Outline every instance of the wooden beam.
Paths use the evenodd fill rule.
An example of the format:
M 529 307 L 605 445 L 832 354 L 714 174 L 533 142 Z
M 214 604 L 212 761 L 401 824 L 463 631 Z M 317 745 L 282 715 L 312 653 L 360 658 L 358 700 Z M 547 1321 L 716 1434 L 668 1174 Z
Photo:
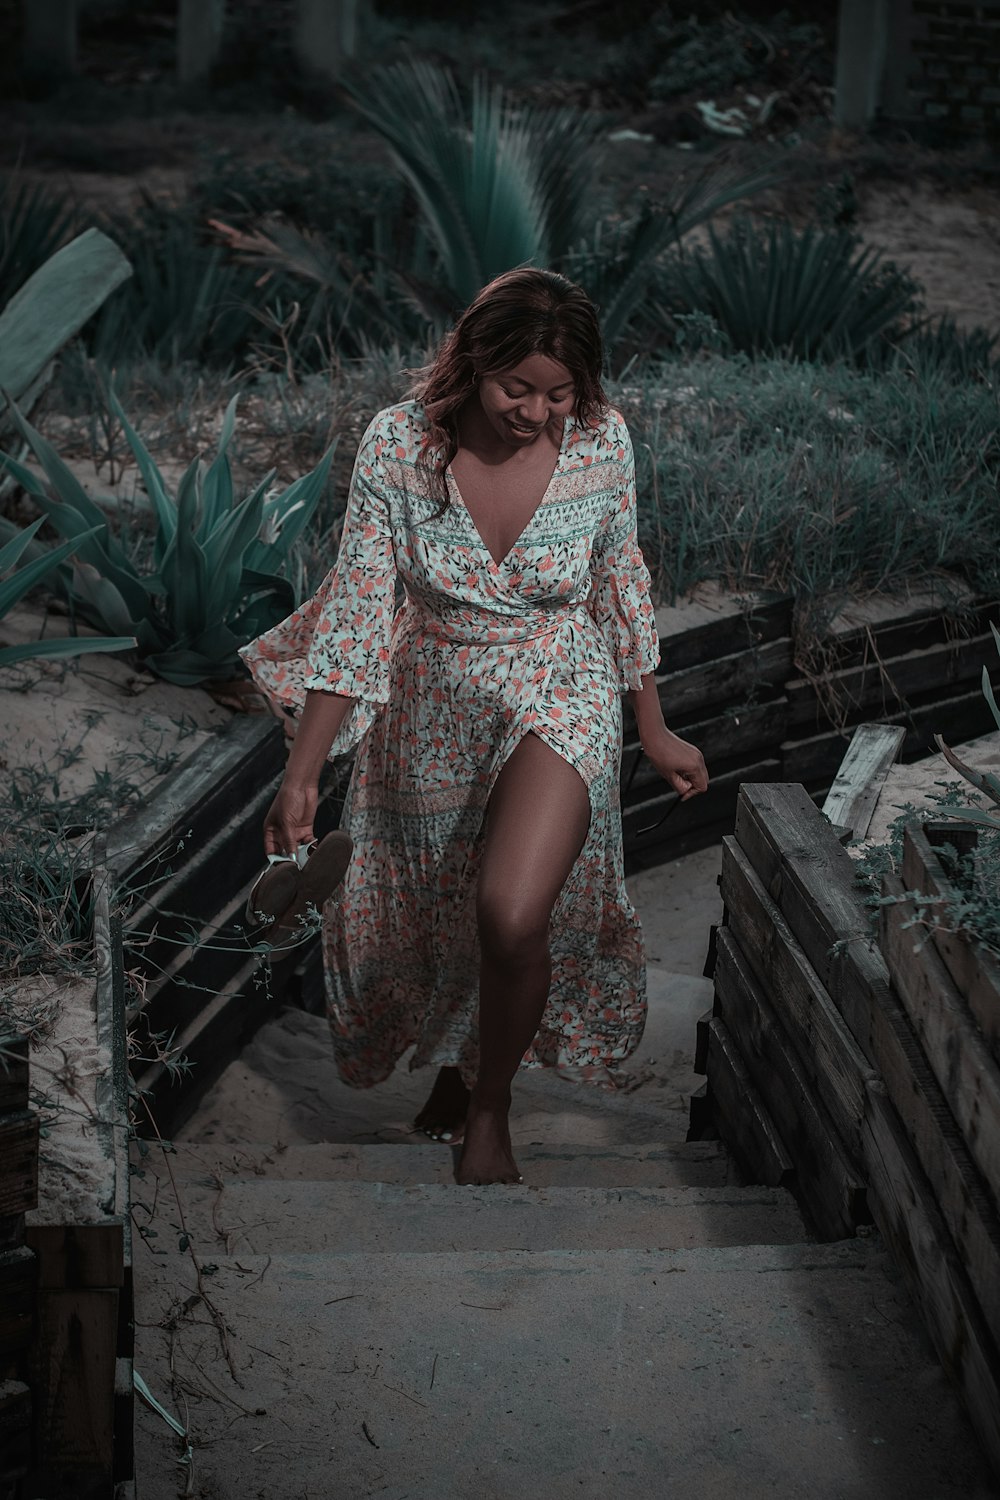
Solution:
M 918 908 L 909 900 L 898 877 L 885 877 L 881 895 L 892 899 L 880 908 L 880 942 L 892 982 L 972 1155 L 996 1201 L 1000 1200 L 1000 1068 L 983 1039 L 969 1009 L 955 985 L 932 941 L 920 925 Z
M 26 75 L 41 78 L 61 79 L 72 75 L 77 71 L 77 0 L 21 0 L 21 66 Z
M 1000 1356 L 971 1290 L 964 1267 L 952 1243 L 919 1162 L 901 1128 L 896 1113 L 885 1098 L 872 1091 L 865 1124 L 870 1172 L 869 1198 L 876 1221 L 916 1301 L 945 1370 L 959 1383 L 977 1433 L 995 1470 L 1000 1471 Z
M 764 990 L 769 995 L 790 1041 L 807 1070 L 813 1087 L 847 1146 L 859 1157 L 861 1123 L 864 1113 L 866 1085 L 877 1082 L 878 1075 L 867 1059 L 829 993 L 735 839 L 723 839 L 721 890 L 732 930 Z
M 1000 1062 L 1000 961 L 984 944 L 974 941 L 966 932 L 956 932 L 943 927 L 932 931 L 931 939 L 949 974 L 975 1018 L 995 1059 Z M 902 877 L 905 888 L 927 896 L 958 899 L 953 886 L 926 831 L 913 825 L 904 830 Z M 958 824 L 941 828 L 943 837 L 957 836 Z
M 835 122 L 843 129 L 866 130 L 876 117 L 881 99 L 882 80 L 887 48 L 888 13 L 886 0 L 840 0 L 835 91 Z
M 856 729 L 850 745 L 822 807 L 822 811 L 832 824 L 849 828 L 857 841 L 865 838 L 882 788 L 891 766 L 897 759 L 906 735 L 905 727 L 878 723 L 865 723 Z
M 755 1087 L 737 1046 L 721 1018 L 715 1017 L 709 1022 L 709 1040 L 707 1064 L 709 1093 L 721 1136 L 739 1162 L 746 1166 L 752 1181 L 772 1186 L 785 1185 L 794 1172 L 794 1162 L 783 1141 L 774 1120 Z
M 773 1007 L 753 975 L 746 958 L 730 927 L 719 931 L 716 991 L 720 1014 L 731 1036 L 738 1037 L 742 1060 L 795 1165 L 795 1188 L 821 1236 L 830 1240 L 853 1237 L 859 1224 L 870 1222 L 863 1177 L 820 1100 L 806 1069 L 802 1066 Z M 710 1051 L 709 1083 L 714 1084 Z
M 359 0 L 297 0 L 294 45 L 300 65 L 306 72 L 322 74 L 332 79 L 338 79 L 356 54 L 359 24 Z
M 183 85 L 197 85 L 207 79 L 218 56 L 222 38 L 225 15 L 225 0 L 179 0 L 177 31 L 177 68 L 179 82 Z

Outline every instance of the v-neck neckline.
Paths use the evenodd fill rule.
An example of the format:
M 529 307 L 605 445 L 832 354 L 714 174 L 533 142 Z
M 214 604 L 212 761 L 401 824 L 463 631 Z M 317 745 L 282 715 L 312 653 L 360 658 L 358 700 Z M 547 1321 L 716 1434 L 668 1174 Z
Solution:
M 446 481 L 450 482 L 454 493 L 466 514 L 480 546 L 487 556 L 493 569 L 498 572 L 507 564 L 513 553 L 521 547 L 524 539 L 547 500 L 553 484 L 561 468 L 570 430 L 574 423 L 572 415 L 564 418 L 560 442 L 553 468 L 543 493 L 511 546 L 501 559 L 497 560 L 484 540 L 463 495 L 450 463 L 445 470 Z

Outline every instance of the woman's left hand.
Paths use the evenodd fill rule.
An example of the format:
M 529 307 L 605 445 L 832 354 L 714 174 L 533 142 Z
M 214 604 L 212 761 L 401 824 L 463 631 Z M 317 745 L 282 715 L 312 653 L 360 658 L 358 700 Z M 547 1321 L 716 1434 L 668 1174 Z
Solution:
M 707 790 L 709 779 L 704 759 L 701 752 L 693 745 L 664 728 L 660 733 L 643 741 L 643 752 L 660 775 L 671 784 L 682 800 L 686 800 Z

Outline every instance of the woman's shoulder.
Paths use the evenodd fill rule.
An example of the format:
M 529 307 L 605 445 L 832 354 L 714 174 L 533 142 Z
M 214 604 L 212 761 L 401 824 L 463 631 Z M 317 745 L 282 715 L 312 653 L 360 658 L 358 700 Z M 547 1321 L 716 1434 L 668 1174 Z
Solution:
M 384 407 L 375 413 L 365 431 L 361 443 L 392 443 L 408 448 L 413 443 L 420 445 L 430 430 L 430 422 L 420 401 L 394 401 L 391 407 Z
M 577 425 L 573 438 L 573 445 L 581 454 L 588 454 L 590 460 L 615 458 L 623 460 L 631 450 L 631 442 L 626 424 L 621 414 L 616 408 L 609 406 L 590 426 Z

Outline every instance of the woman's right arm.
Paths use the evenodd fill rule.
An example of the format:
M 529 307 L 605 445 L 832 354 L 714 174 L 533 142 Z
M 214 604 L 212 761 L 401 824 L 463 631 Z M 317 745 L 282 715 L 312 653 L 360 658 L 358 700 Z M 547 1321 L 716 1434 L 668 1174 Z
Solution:
M 318 799 L 319 776 L 335 738 L 355 702 L 353 698 L 328 691 L 312 690 L 307 692 L 304 706 L 298 720 L 282 782 L 265 820 L 264 833 L 266 854 L 294 854 L 299 845 L 311 842 Z

